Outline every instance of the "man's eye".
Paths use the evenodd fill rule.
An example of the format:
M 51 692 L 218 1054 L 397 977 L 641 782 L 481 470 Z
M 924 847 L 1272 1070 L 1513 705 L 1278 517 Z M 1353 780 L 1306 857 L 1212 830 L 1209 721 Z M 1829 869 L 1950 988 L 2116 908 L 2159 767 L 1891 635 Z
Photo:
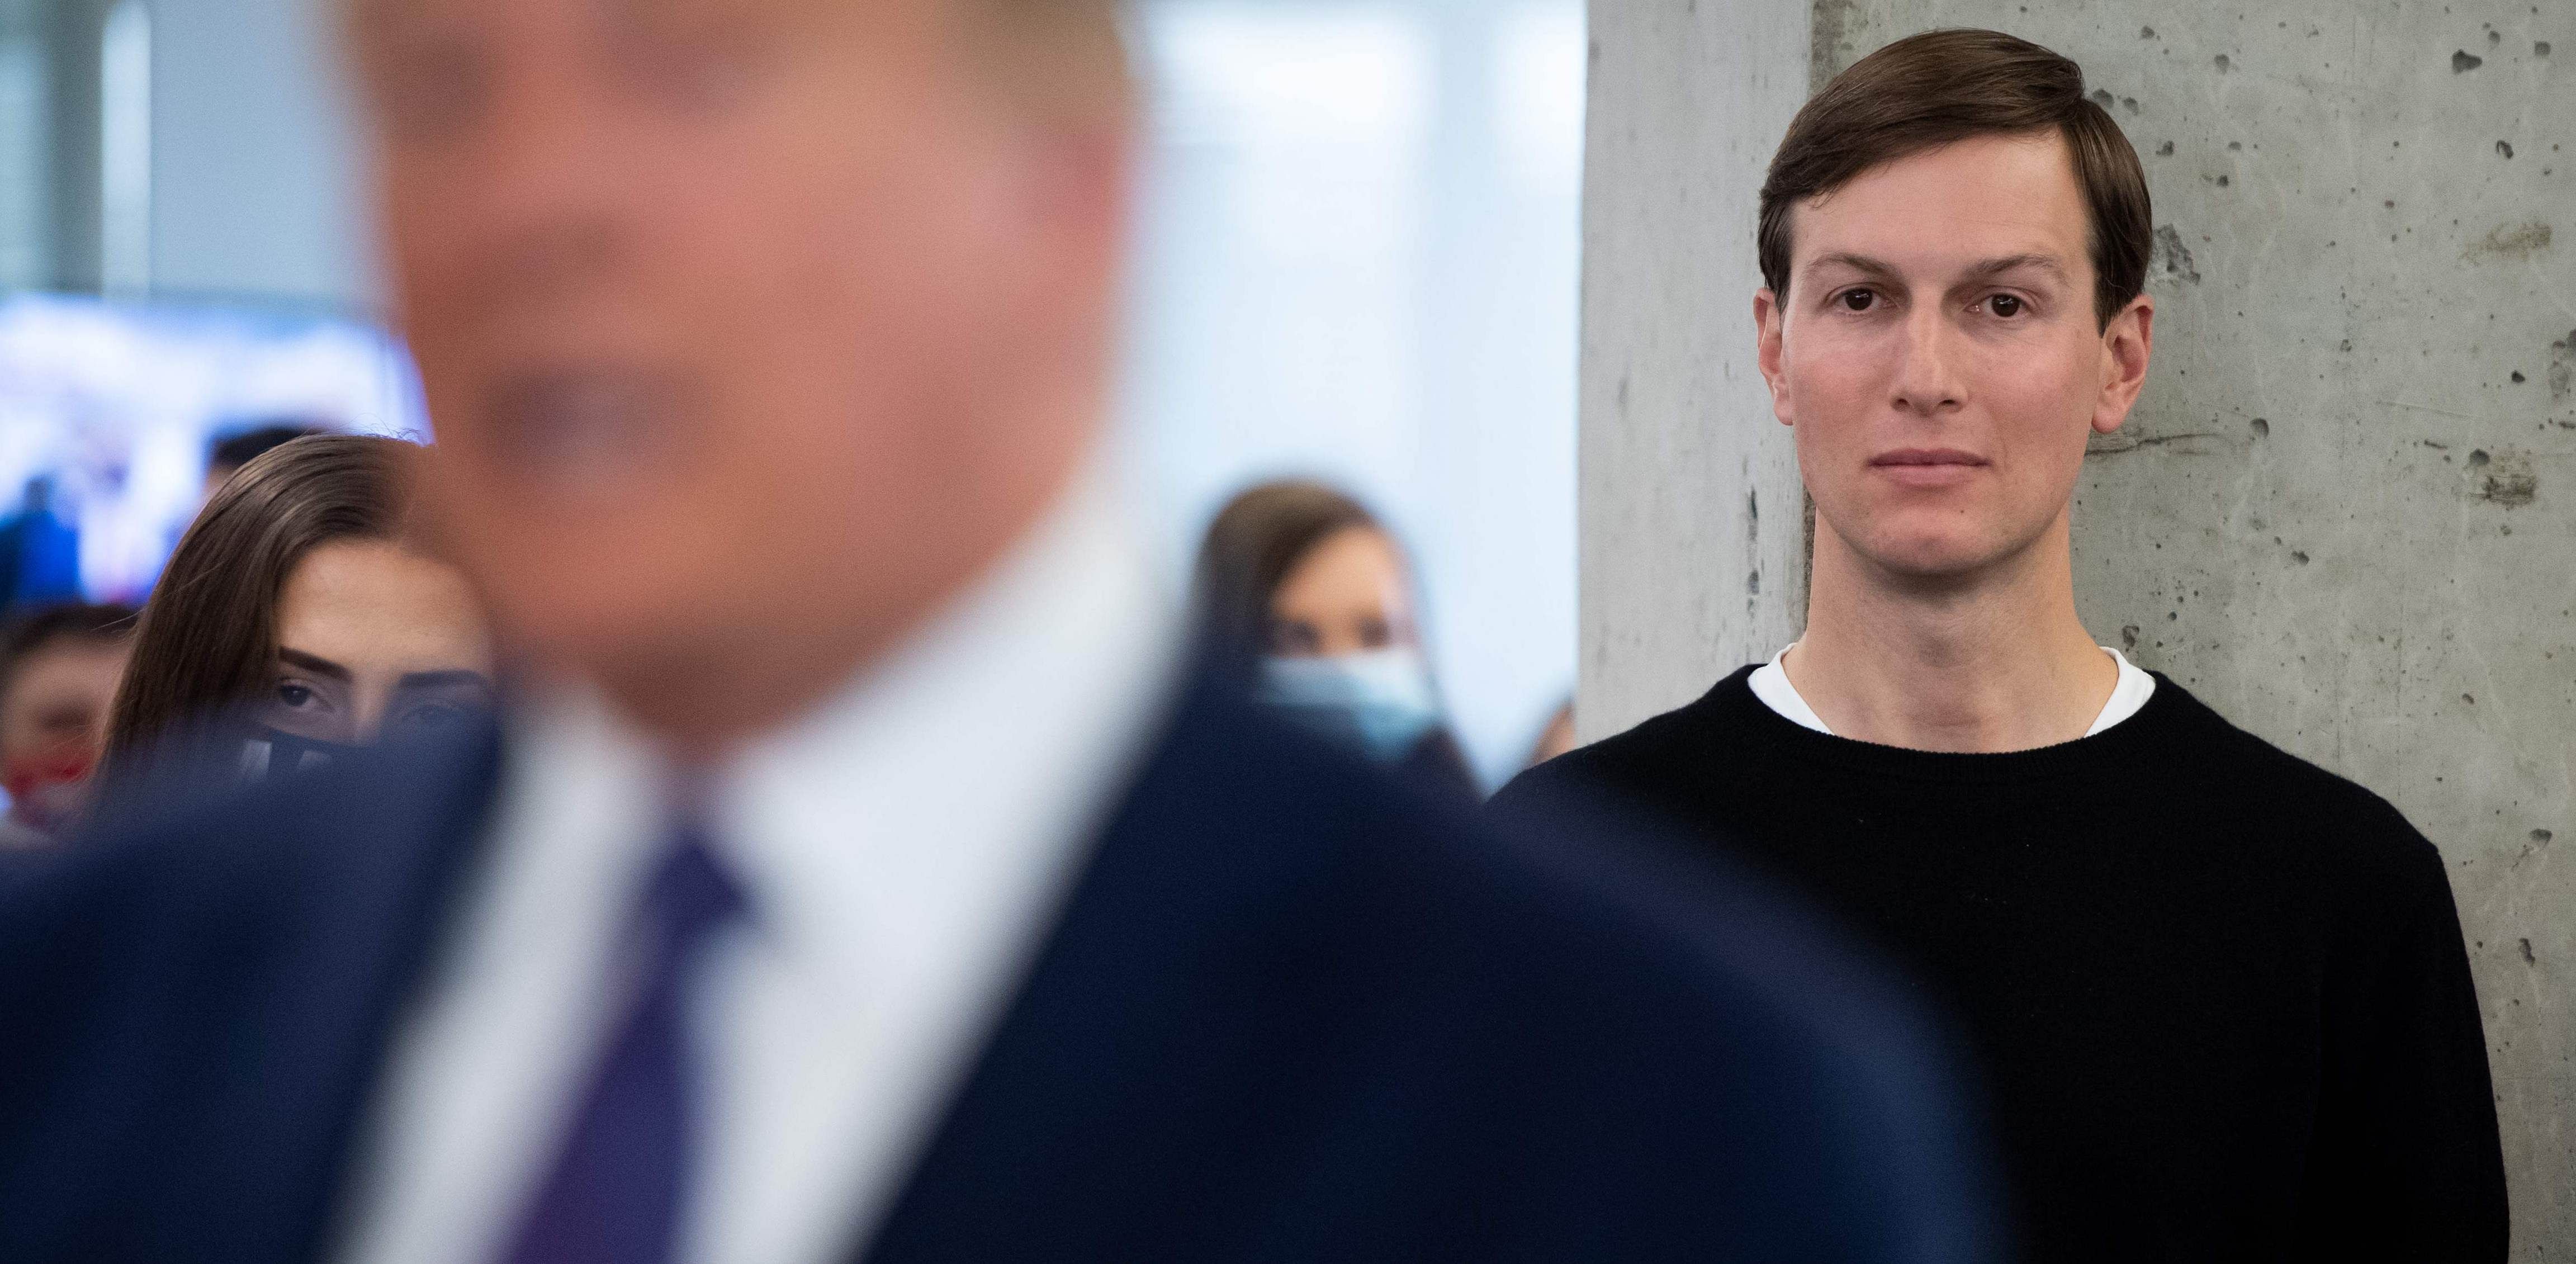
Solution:
M 468 47 L 434 44 L 387 54 L 373 67 L 369 85 L 379 121 L 394 135 L 411 140 L 433 140 L 447 136 L 469 122 L 484 108 L 493 89 L 491 67 Z
M 2007 294 L 1997 294 L 1990 297 L 1984 301 L 1988 309 L 1994 316 L 2009 319 L 2018 315 L 2024 310 L 2024 302 L 2017 297 Z
M 1877 297 L 1874 292 L 1864 289 L 1852 289 L 1844 292 L 1837 296 L 1837 300 L 1848 310 L 1856 312 L 1866 311 L 1875 305 Z

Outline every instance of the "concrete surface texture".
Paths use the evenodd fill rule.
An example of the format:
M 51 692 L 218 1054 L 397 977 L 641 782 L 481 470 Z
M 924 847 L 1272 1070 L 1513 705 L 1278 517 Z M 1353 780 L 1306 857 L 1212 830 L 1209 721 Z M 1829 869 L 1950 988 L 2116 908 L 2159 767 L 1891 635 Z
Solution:
M 1593 0 L 1585 168 L 1581 364 L 1578 732 L 1595 739 L 1691 698 L 1748 658 L 1768 655 L 1794 637 L 1804 615 L 1804 494 L 1789 433 L 1772 421 L 1756 364 L 1752 300 L 1760 281 L 1752 235 L 1762 168 L 1808 90 L 1809 12 L 1801 5 L 1762 0 Z
M 1809 71 L 1801 91 L 1890 40 L 1939 25 L 2002 28 L 2073 56 L 2144 158 L 2156 204 L 2158 345 L 2149 389 L 2124 432 L 2096 443 L 2077 497 L 2078 603 L 2096 636 L 2171 674 L 2240 725 L 2386 795 L 2443 849 L 2472 949 L 2513 1184 L 2516 1260 L 2576 1258 L 2576 449 L 2576 6 L 2497 0 L 2322 6 L 1954 0 L 1596 0 L 1582 396 L 1584 731 L 1594 737 L 1681 702 L 1795 630 L 1804 595 L 1767 572 L 1794 569 L 1778 435 L 1750 361 L 1752 198 L 1789 111 L 1784 57 Z M 1759 493 L 1764 590 L 1747 603 L 1745 531 L 1732 524 Z

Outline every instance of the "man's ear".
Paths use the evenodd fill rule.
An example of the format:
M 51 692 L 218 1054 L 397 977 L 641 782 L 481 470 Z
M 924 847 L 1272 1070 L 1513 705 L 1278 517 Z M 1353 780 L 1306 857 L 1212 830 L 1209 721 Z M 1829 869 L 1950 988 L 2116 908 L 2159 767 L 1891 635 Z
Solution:
M 2143 389 L 2152 353 L 2154 305 L 2152 298 L 2142 293 L 2117 314 L 2103 331 L 2103 351 L 2107 372 L 2091 425 L 2096 432 L 2107 435 L 2119 430 Z
M 1030 199 L 1035 222 L 1052 231 L 1065 233 L 1115 259 L 1125 243 L 1137 139 L 1129 123 L 1123 116 L 1093 120 L 1075 120 L 1062 125 L 1041 125 L 1031 129 L 1024 194 Z
M 1073 320 L 1096 325 L 1102 320 L 1102 297 L 1116 293 L 1127 241 L 1134 140 L 1115 119 L 1027 123 L 1015 134 L 1013 162 L 995 167 L 1003 230 L 1008 234 L 1010 283 L 999 292 L 1011 294 L 1030 320 Z
M 1782 424 L 1794 426 L 1794 412 L 1786 380 L 1781 369 L 1784 308 L 1773 290 L 1765 286 L 1754 296 L 1753 313 L 1757 328 L 1758 367 L 1770 390 L 1775 415 Z

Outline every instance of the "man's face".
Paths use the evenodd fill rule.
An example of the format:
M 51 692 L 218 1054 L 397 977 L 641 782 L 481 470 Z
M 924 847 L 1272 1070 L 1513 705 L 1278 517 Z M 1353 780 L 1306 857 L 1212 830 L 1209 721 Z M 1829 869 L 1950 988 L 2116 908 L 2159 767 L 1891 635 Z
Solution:
M 405 332 L 420 362 L 438 442 L 427 486 L 459 558 L 522 647 L 600 674 L 688 673 L 724 643 L 839 654 L 855 628 L 891 636 L 962 580 L 1078 457 L 1093 420 L 1077 396 L 1105 361 L 1118 229 L 1119 144 L 1083 146 L 1014 112 L 976 68 L 947 0 L 356 0 L 353 41 L 377 120 L 382 209 Z
M 2022 553 L 2063 523 L 2091 432 L 2116 430 L 2136 397 L 2147 364 L 2153 307 L 2142 296 L 2104 328 L 2097 323 L 2087 210 L 2064 140 L 2050 134 L 1976 137 L 1892 162 L 1794 210 L 1792 271 L 1786 300 L 1765 289 L 1756 301 L 1763 368 L 1779 419 L 1794 427 L 1802 471 L 1820 519 L 1848 548 L 1890 573 L 1927 578 L 1967 576 Z

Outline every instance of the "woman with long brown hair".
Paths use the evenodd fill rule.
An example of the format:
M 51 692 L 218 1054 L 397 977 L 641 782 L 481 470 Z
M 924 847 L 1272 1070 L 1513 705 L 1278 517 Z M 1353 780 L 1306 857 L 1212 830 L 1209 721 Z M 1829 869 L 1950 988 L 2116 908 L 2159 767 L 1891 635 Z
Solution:
M 111 720 L 105 765 L 114 779 L 168 774 L 160 752 L 182 752 L 193 764 L 187 771 L 259 775 L 294 771 L 390 733 L 442 723 L 492 701 L 493 653 L 482 609 L 461 574 L 423 547 L 412 491 L 419 446 L 390 438 L 332 435 L 294 439 L 255 459 L 224 483 L 185 534 L 143 612 Z
M 1372 760 L 1433 784 L 1474 796 L 1477 782 L 1448 726 L 1422 647 L 1411 567 L 1393 535 L 1363 504 L 1332 488 L 1306 481 L 1277 481 L 1253 487 L 1235 497 L 1211 522 L 1199 555 L 1196 580 L 1198 613 L 1214 665 L 1265 703 Z

